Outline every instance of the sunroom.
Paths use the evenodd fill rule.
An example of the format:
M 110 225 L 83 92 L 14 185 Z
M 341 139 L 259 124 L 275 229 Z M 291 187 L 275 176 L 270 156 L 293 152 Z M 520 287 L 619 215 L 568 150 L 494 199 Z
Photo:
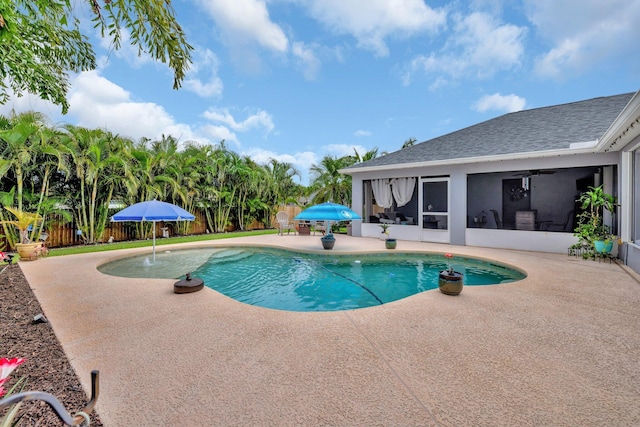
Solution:
M 633 189 L 637 187 L 637 152 L 640 97 L 636 92 L 511 113 L 348 168 L 342 171 L 352 176 L 352 206 L 364 219 L 352 226 L 353 236 L 380 237 L 382 223 L 391 224 L 389 235 L 396 239 L 563 253 L 578 240 L 573 233 L 580 209 L 576 201 L 582 192 L 593 186 L 603 185 L 604 191 L 619 198 L 619 209 L 604 218 L 607 224 L 623 240 L 622 255 L 627 256 L 626 243 L 635 251 L 633 239 L 638 230 L 637 197 Z

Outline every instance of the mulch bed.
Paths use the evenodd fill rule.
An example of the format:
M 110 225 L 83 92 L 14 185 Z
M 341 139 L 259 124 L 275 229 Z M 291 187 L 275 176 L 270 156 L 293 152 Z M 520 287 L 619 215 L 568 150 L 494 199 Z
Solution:
M 28 359 L 14 371 L 4 388 L 8 390 L 22 375 L 27 378 L 24 391 L 39 391 L 49 393 L 56 397 L 71 415 L 83 409 L 88 400 L 79 380 L 64 352 L 49 323 L 34 323 L 34 317 L 43 312 L 19 266 L 13 264 L 4 270 L 4 265 L 0 265 L 0 287 L 0 357 Z M 24 414 L 19 425 L 24 426 L 65 426 L 50 407 L 42 401 L 29 401 L 23 403 L 20 413 Z M 103 426 L 96 414 L 91 412 L 91 426 Z M 90 371 L 82 374 L 90 378 Z M 6 411 L 0 411 L 0 419 Z

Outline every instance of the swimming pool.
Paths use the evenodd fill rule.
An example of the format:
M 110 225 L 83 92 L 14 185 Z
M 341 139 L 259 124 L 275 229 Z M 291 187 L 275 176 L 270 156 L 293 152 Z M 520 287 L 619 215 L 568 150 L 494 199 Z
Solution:
M 192 276 L 204 279 L 205 285 L 229 297 L 245 303 L 275 309 L 293 311 L 335 311 L 368 307 L 395 301 L 424 291 L 438 288 L 438 273 L 447 267 L 447 259 L 441 254 L 415 254 L 398 252 L 360 255 L 321 255 L 300 253 L 286 250 L 254 247 L 230 247 L 183 250 L 156 254 L 156 264 L 150 264 L 147 256 L 128 258 L 101 265 L 98 269 L 104 273 L 129 277 L 154 277 L 179 278 L 191 270 Z M 455 270 L 463 273 L 465 286 L 485 285 L 511 282 L 523 279 L 525 274 L 501 264 L 470 258 L 456 257 L 451 260 L 451 265 Z M 127 269 L 135 270 L 137 275 L 131 276 Z

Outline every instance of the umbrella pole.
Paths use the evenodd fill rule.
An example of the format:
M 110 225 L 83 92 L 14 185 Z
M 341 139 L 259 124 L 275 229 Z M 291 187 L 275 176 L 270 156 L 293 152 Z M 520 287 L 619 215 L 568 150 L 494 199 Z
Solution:
M 156 222 L 154 221 L 152 222 L 153 232 L 153 261 L 155 264 L 156 256 Z

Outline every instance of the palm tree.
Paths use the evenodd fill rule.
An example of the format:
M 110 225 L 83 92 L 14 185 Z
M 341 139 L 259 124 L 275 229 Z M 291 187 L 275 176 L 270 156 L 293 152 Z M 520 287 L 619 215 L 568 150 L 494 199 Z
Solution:
M 356 158 L 352 156 L 337 157 L 325 156 L 319 165 L 314 164 L 310 169 L 312 177 L 310 189 L 315 192 L 312 203 L 316 204 L 329 201 L 346 205 L 350 204 L 351 196 L 351 176 L 346 175 L 339 172 L 341 170 L 356 163 Z
M 269 172 L 271 179 L 271 183 L 273 186 L 274 206 L 278 206 L 287 203 L 287 199 L 294 198 L 300 194 L 300 185 L 294 182 L 294 178 L 296 177 L 300 180 L 301 175 L 300 171 L 295 168 L 291 163 L 285 162 L 281 162 L 275 159 L 271 159 L 266 168 Z
M 68 172 L 68 161 L 70 152 L 63 142 L 60 132 L 47 126 L 46 119 L 41 113 L 28 112 L 13 116 L 2 121 L 0 136 L 0 149 L 2 153 L 0 160 L 0 178 L 3 182 L 3 188 L 7 189 L 11 186 L 17 190 L 6 194 L 16 195 L 9 200 L 5 200 L 4 206 L 16 206 L 17 211 L 31 211 L 38 215 L 44 215 L 44 206 L 52 204 L 47 202 L 51 177 L 56 172 Z M 34 239 L 43 231 L 44 221 L 39 221 L 39 228 L 32 227 L 30 239 Z M 14 229 L 4 229 L 10 243 L 17 241 Z M 0 215 L 0 220 L 5 216 Z
M 369 150 L 363 155 L 361 156 L 354 148 L 356 163 L 360 163 L 368 161 L 373 159 L 377 157 L 378 155 L 378 149 L 379 148 L 375 147 L 373 149 Z
M 35 149 L 45 137 L 44 132 L 46 128 L 44 114 L 31 111 L 11 116 L 8 122 L 2 126 L 7 128 L 0 131 L 0 180 L 5 180 L 10 175 L 15 179 L 16 191 L 16 206 L 19 211 L 23 211 L 23 195 L 25 179 L 31 172 L 35 164 L 37 149 Z
M 68 124 L 65 128 L 74 148 L 73 158 L 75 169 L 75 177 L 78 181 L 79 187 L 77 194 L 69 194 L 68 202 L 74 207 L 74 214 L 78 227 L 82 232 L 87 243 L 95 243 L 101 239 L 108 217 L 108 209 L 115 191 L 121 185 L 125 185 L 130 191 L 136 188 L 131 170 L 131 157 L 129 153 L 132 142 L 114 135 L 109 132 L 99 129 L 92 130 Z
M 412 146 L 417 142 L 416 138 L 411 137 L 404 142 L 402 146 L 402 149 L 407 148 Z
M 35 148 L 36 153 L 35 163 L 39 166 L 34 168 L 31 178 L 32 181 L 39 182 L 40 186 L 38 201 L 34 212 L 41 215 L 46 219 L 46 214 L 56 213 L 64 218 L 68 218 L 63 211 L 56 208 L 56 202 L 48 196 L 52 177 L 54 173 L 58 173 L 68 176 L 70 170 L 69 163 L 72 153 L 71 148 L 65 143 L 68 141 L 60 131 L 52 129 L 44 129 L 42 138 L 39 145 Z M 40 230 L 33 230 L 34 235 L 44 232 L 45 223 L 44 219 L 40 224 Z

